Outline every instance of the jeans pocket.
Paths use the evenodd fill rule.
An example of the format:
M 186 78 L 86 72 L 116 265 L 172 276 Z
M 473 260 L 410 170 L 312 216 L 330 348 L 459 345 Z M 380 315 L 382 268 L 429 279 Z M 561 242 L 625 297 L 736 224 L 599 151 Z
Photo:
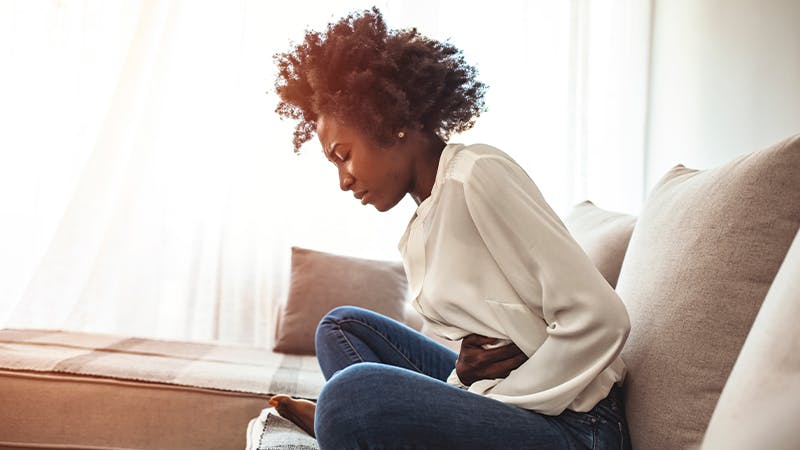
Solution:
M 561 423 L 569 432 L 576 441 L 579 442 L 581 447 L 592 449 L 598 448 L 598 431 L 599 419 L 590 413 L 578 412 L 567 409 L 559 416 Z
M 604 421 L 607 421 L 613 423 L 624 421 L 622 410 L 614 403 L 605 399 L 596 405 L 592 412 L 595 416 Z
M 625 423 L 620 421 L 616 422 L 610 422 L 604 421 L 598 424 L 597 431 L 597 448 L 602 449 L 609 449 L 630 450 L 629 438 L 625 427 Z
M 626 419 L 623 410 L 610 402 L 603 401 L 602 403 L 597 405 L 592 411 L 599 419 L 598 424 L 597 441 L 601 449 L 611 449 L 630 450 L 630 445 Z
M 603 399 L 590 411 L 599 418 L 613 423 L 618 422 L 625 423 L 625 417 L 623 405 L 619 393 L 618 388 L 615 387 L 606 398 Z
M 599 422 L 599 418 L 591 413 L 577 412 L 568 409 L 564 411 L 569 420 L 579 422 L 584 424 L 593 425 Z

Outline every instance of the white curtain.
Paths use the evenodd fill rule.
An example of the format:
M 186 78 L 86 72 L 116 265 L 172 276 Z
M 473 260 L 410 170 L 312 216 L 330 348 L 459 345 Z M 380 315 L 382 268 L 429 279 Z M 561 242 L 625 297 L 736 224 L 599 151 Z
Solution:
M 646 97 L 650 2 L 605 0 L 473 2 L 459 1 L 218 1 L 0 0 L 0 317 L 0 326 L 61 328 L 179 339 L 212 340 L 271 346 L 276 308 L 288 291 L 290 247 L 294 245 L 376 259 L 398 260 L 396 244 L 416 206 L 410 198 L 383 215 L 339 190 L 336 172 L 311 141 L 297 157 L 291 150 L 292 123 L 277 120 L 272 55 L 302 38 L 304 28 L 317 29 L 353 10 L 380 6 L 391 28 L 415 27 L 434 38 L 451 40 L 480 71 L 481 79 L 490 85 L 486 100 L 490 109 L 469 132 L 452 138 L 452 142 L 485 142 L 499 147 L 517 159 L 527 170 L 559 213 L 587 197 L 604 207 L 635 213 L 642 198 L 642 150 Z

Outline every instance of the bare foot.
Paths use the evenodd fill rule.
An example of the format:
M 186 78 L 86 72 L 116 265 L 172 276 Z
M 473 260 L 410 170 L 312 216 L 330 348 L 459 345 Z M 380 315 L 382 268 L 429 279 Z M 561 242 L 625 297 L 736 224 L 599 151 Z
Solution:
M 315 403 L 307 400 L 295 399 L 285 395 L 275 395 L 269 400 L 269 404 L 273 406 L 281 416 L 289 420 L 298 426 L 311 436 L 315 438 L 314 429 L 314 416 L 316 407 Z

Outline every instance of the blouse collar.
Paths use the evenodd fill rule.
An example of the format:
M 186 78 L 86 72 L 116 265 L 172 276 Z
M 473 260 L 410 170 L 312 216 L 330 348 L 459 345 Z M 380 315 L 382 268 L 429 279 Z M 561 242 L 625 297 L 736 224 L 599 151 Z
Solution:
M 418 207 L 412 220 L 416 217 L 420 217 L 423 221 L 432 206 L 434 198 L 438 196 L 438 192 L 445 176 L 445 173 L 450 161 L 457 152 L 459 150 L 465 146 L 462 144 L 453 143 L 447 145 L 443 150 L 439 160 L 437 171 L 430 195 L 418 205 Z
M 398 248 L 402 254 L 404 254 L 410 228 L 417 218 L 424 220 L 434 203 L 441 185 L 445 177 L 445 173 L 449 163 L 458 151 L 466 145 L 458 143 L 450 143 L 445 146 L 440 157 L 434 184 L 432 187 L 431 194 L 419 204 L 415 212 L 409 221 L 406 230 L 398 244 Z

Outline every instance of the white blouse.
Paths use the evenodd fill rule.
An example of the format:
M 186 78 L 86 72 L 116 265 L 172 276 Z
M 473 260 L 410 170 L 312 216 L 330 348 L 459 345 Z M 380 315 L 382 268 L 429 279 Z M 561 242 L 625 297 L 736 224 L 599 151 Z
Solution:
M 629 332 L 629 320 L 624 305 L 545 201 L 535 184 L 512 158 L 496 148 L 482 144 L 448 144 L 442 153 L 431 195 L 419 205 L 399 243 L 415 307 L 435 334 L 455 341 L 471 333 L 512 341 L 530 358 L 505 378 L 479 380 L 467 388 L 459 381 L 454 368 L 447 382 L 497 400 L 548 415 L 558 415 L 566 408 L 581 412 L 588 411 L 607 395 L 613 383 L 624 380 L 625 367 L 619 355 Z

